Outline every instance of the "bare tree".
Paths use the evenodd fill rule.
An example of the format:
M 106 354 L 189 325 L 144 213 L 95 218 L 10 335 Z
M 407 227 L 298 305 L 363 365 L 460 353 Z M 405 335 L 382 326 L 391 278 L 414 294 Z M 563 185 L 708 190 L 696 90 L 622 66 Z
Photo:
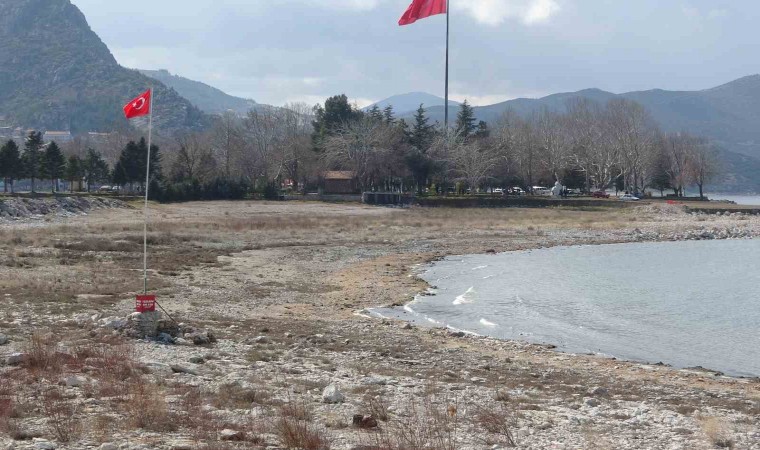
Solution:
M 586 174 L 586 184 L 588 188 L 606 189 L 620 174 L 620 155 L 619 148 L 611 143 L 605 126 L 606 122 L 605 111 L 596 103 L 590 100 L 581 98 L 568 102 L 567 124 L 572 147 L 571 156 L 572 162 Z
M 627 189 L 636 192 L 643 190 L 647 187 L 653 173 L 652 169 L 656 154 L 656 140 L 659 132 L 648 111 L 638 103 L 623 99 L 618 99 L 608 102 L 608 130 L 613 145 L 617 146 L 621 153 L 620 158 L 626 180 Z
M 715 179 L 721 172 L 722 168 L 718 156 L 717 152 L 709 143 L 705 138 L 696 138 L 694 141 L 695 145 L 692 148 L 691 167 L 690 171 L 692 174 L 693 180 L 697 185 L 699 189 L 700 199 L 704 200 L 704 186 Z
M 562 172 L 568 165 L 570 158 L 570 141 L 568 136 L 565 118 L 557 113 L 544 109 L 534 118 L 536 143 L 539 150 L 539 160 L 544 169 L 552 176 L 555 181 L 562 181 Z
M 221 168 L 225 178 L 230 179 L 233 175 L 233 168 L 237 159 L 240 158 L 243 152 L 243 140 L 240 120 L 235 113 L 228 111 L 218 117 L 214 124 L 212 131 L 212 137 L 214 154 Z
M 695 138 L 687 133 L 669 133 L 662 138 L 661 151 L 663 151 L 667 162 L 666 172 L 670 181 L 670 185 L 679 197 L 684 195 L 684 187 L 691 182 L 692 176 L 690 172 L 692 167 L 691 160 L 694 152 L 693 147 L 696 143 Z
M 482 183 L 492 176 L 499 159 L 492 147 L 488 146 L 486 141 L 482 140 L 473 140 L 455 139 L 448 145 L 448 156 L 450 169 L 458 180 L 464 181 L 470 189 L 471 193 L 476 193 Z
M 213 156 L 213 152 L 211 144 L 211 137 L 207 133 L 189 132 L 177 137 L 177 144 L 179 148 L 174 158 L 174 163 L 172 164 L 173 178 L 177 180 L 197 180 L 202 182 L 209 181 L 213 176 L 216 170 L 216 161 Z
M 370 117 L 365 117 L 345 124 L 335 133 L 327 138 L 324 145 L 323 159 L 328 167 L 351 170 L 355 171 L 363 190 L 367 190 L 377 185 L 387 173 L 388 163 L 394 157 L 394 151 L 402 137 L 398 128 L 376 120 Z
M 313 107 L 303 103 L 286 104 L 282 109 L 282 119 L 284 123 L 284 133 L 282 145 L 282 152 L 283 166 L 286 174 L 293 183 L 293 189 L 298 190 L 300 180 L 315 176 L 314 169 L 316 165 L 316 155 L 313 149 L 313 144 L 311 140 L 312 122 L 314 118 Z

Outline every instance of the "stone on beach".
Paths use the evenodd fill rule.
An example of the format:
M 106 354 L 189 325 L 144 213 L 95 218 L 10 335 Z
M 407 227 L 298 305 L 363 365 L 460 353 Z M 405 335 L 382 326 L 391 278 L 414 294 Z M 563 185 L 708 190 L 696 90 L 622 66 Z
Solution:
M 342 403 L 346 400 L 344 395 L 335 384 L 331 384 L 324 389 L 322 395 L 323 402 L 329 404 L 335 404 Z

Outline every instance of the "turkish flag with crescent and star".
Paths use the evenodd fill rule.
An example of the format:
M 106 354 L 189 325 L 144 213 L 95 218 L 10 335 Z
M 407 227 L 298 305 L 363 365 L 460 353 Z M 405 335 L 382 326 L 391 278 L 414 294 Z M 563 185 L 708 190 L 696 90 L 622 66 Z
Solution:
M 412 24 L 413 23 L 420 19 L 426 18 L 435 15 L 447 13 L 447 0 L 413 0 L 412 4 L 408 8 L 399 21 L 400 26 Z
M 130 119 L 147 115 L 151 113 L 151 96 L 152 90 L 150 89 L 124 106 L 123 110 L 127 119 Z

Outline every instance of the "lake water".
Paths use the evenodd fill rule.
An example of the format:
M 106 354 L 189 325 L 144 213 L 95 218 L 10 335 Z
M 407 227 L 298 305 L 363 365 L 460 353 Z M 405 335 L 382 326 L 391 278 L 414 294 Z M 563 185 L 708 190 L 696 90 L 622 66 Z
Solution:
M 499 338 L 553 344 L 563 351 L 598 354 L 651 363 L 662 362 L 679 367 L 702 366 L 736 376 L 760 376 L 760 240 L 728 240 L 622 244 L 552 248 L 499 254 L 452 257 L 430 266 L 421 276 L 434 287 L 434 295 L 420 295 L 404 309 L 376 309 L 373 314 L 401 318 L 423 324 L 441 325 Z
M 739 205 L 743 205 L 760 206 L 760 196 L 754 195 L 740 195 L 718 194 L 709 194 L 708 197 L 712 200 L 728 200 L 733 201 Z

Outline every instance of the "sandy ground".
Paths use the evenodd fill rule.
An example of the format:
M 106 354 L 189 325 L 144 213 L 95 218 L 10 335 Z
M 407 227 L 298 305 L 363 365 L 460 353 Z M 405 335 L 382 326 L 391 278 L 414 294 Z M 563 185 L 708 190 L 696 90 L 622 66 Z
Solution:
M 493 448 L 512 445 L 525 449 L 646 448 L 653 449 L 760 448 L 760 383 L 755 379 L 734 379 L 706 372 L 624 362 L 592 356 L 561 354 L 544 346 L 457 335 L 442 329 L 422 329 L 364 317 L 360 312 L 367 307 L 402 304 L 427 287 L 413 276 L 420 265 L 447 255 L 504 251 L 561 245 L 687 239 L 710 236 L 747 237 L 760 235 L 760 218 L 743 215 L 691 215 L 674 206 L 641 205 L 624 209 L 491 209 L 471 210 L 382 208 L 318 203 L 210 202 L 151 206 L 151 287 L 174 319 L 213 329 L 220 342 L 203 349 L 142 342 L 134 343 L 138 361 L 189 365 L 196 374 L 173 371 L 172 385 L 200 386 L 221 427 L 254 429 L 259 439 L 228 445 L 232 448 L 261 445 L 287 447 L 271 416 L 286 416 L 280 403 L 291 404 L 295 395 L 311 413 L 307 423 L 325 435 L 332 448 Z M 140 233 L 142 216 L 140 209 L 113 209 L 82 216 L 2 225 L 7 259 L 0 269 L 0 286 L 6 299 L 5 317 L 0 315 L 0 330 L 12 340 L 0 353 L 22 350 L 32 333 L 56 327 L 59 334 L 82 340 L 105 334 L 97 324 L 70 324 L 72 315 L 128 316 L 132 306 L 131 294 L 141 289 Z M 103 442 L 127 443 L 117 448 L 184 448 L 216 448 L 217 432 L 198 438 L 183 427 L 155 435 L 125 424 L 97 439 L 91 429 L 58 448 L 90 448 Z M 255 386 L 277 401 L 253 401 L 245 411 L 215 401 L 229 381 Z M 366 431 L 350 427 L 353 414 L 378 414 L 374 398 L 389 412 L 378 428 Z M 330 383 L 339 387 L 347 399 L 338 405 L 324 403 L 321 390 Z M 126 415 L 115 407 L 100 405 L 81 420 L 86 422 L 104 414 Z M 31 414 L 20 423 L 45 430 L 44 421 Z M 14 441 L 17 449 L 34 443 Z M 57 441 L 48 431 L 43 439 Z

